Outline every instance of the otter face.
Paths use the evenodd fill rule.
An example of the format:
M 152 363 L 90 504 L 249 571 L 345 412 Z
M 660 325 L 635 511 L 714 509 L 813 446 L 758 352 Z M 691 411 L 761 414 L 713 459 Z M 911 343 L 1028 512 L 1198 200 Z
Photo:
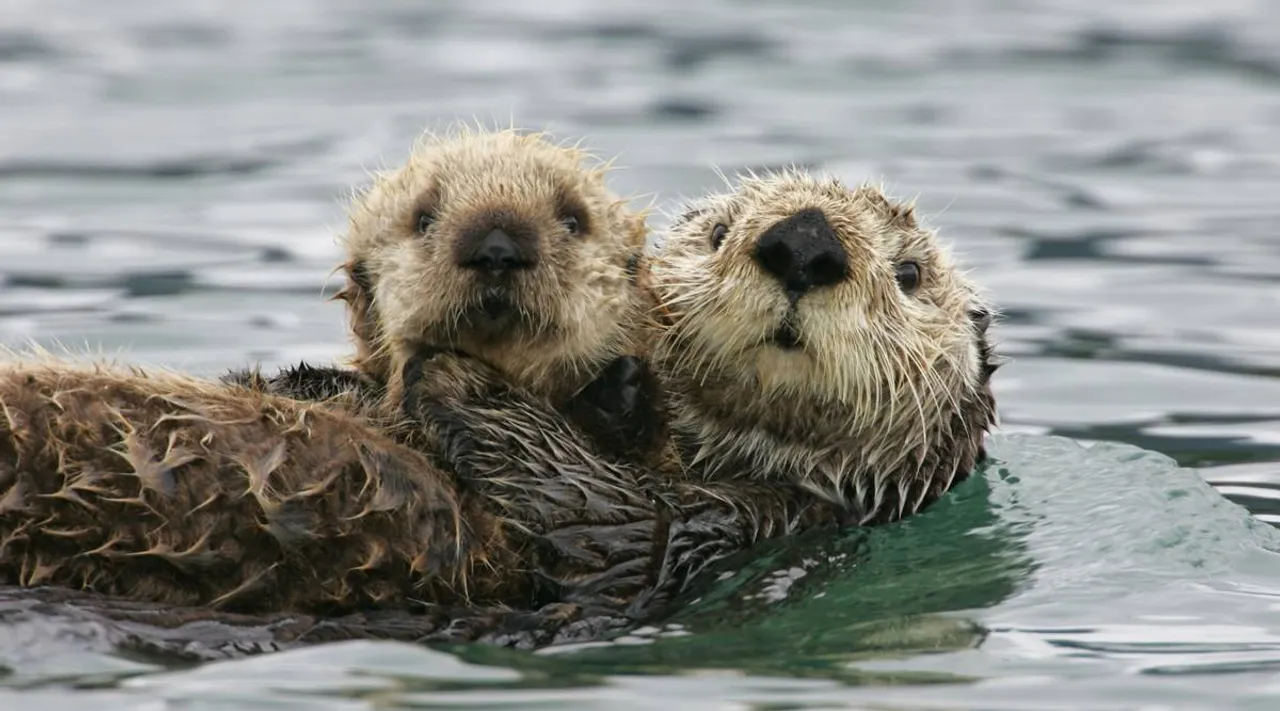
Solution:
M 347 296 L 359 349 L 357 367 L 382 379 L 405 354 L 423 346 L 454 348 L 488 361 L 518 384 L 541 390 L 553 380 L 570 380 L 622 352 L 633 328 L 631 313 L 639 307 L 627 263 L 644 246 L 644 217 L 627 212 L 624 202 L 605 188 L 602 169 L 584 167 L 586 154 L 545 141 L 540 135 L 463 131 L 444 137 L 429 137 L 418 144 L 403 167 L 378 176 L 372 186 L 353 201 L 347 238 L 349 285 Z
M 986 381 L 992 370 L 984 335 L 992 312 L 931 233 L 919 227 L 909 207 L 891 202 L 871 186 L 848 189 L 835 180 L 790 173 L 744 179 L 735 192 L 703 199 L 675 221 L 650 264 L 652 284 L 665 321 L 665 331 L 654 353 L 660 369 L 678 392 L 683 432 L 712 470 L 746 469 L 758 475 L 787 475 L 846 499 L 845 484 L 859 485 L 858 471 L 924 470 L 926 461 L 963 439 L 976 449 L 991 415 Z M 954 471 L 940 474 L 949 482 Z

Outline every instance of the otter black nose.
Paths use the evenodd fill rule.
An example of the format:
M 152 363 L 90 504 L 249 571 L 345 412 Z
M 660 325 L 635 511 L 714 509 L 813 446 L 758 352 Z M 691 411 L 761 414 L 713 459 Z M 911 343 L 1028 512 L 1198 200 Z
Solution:
M 494 228 L 481 239 L 476 241 L 474 248 L 459 264 L 465 268 L 495 272 L 529 268 L 534 265 L 534 261 L 525 255 L 518 244 L 504 230 Z
M 781 281 L 787 291 L 795 298 L 812 289 L 837 283 L 848 275 L 848 256 L 821 209 L 808 208 L 774 224 L 759 237 L 753 257 L 763 268 Z

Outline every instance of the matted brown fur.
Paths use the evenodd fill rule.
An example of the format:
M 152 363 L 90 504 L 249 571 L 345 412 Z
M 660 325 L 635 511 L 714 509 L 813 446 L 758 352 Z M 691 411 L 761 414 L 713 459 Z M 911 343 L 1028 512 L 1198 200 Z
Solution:
M 697 200 L 674 221 L 652 260 L 650 275 L 665 329 L 652 354 L 654 366 L 665 383 L 673 415 L 671 432 L 684 449 L 690 475 L 700 479 L 744 478 L 794 482 L 828 500 L 847 506 L 853 523 L 888 522 L 920 509 L 968 474 L 983 455 L 984 432 L 995 423 L 995 406 L 988 380 L 997 367 L 985 337 L 993 311 L 974 284 L 965 277 L 932 232 L 920 226 L 911 206 L 890 200 L 875 186 L 846 187 L 838 181 L 796 170 L 742 178 L 734 191 Z M 821 212 L 847 258 L 847 272 L 835 283 L 812 289 L 794 301 L 754 255 L 762 234 L 802 211 Z M 895 276 L 904 261 L 919 264 L 919 286 L 905 294 Z M 777 335 L 785 325 L 799 346 L 780 347 Z
M 254 612 L 288 610 L 331 612 L 418 599 L 440 602 L 519 598 L 519 562 L 508 550 L 501 525 L 465 494 L 427 456 L 397 443 L 365 420 L 324 403 L 306 403 L 160 371 L 151 372 L 45 358 L 19 360 L 0 364 L 0 581 L 27 586 L 51 584 L 165 603 Z
M 432 458 L 399 444 L 341 400 L 304 403 L 239 385 L 212 383 L 176 374 L 44 358 L 0 364 L 0 583 L 29 587 L 51 585 L 138 600 L 248 614 L 294 612 L 333 615 L 375 608 L 428 610 L 430 617 L 371 634 L 459 639 L 482 638 L 516 645 L 553 637 L 562 626 L 585 615 L 641 614 L 712 562 L 751 543 L 835 520 L 828 506 L 775 483 L 689 483 L 599 457 L 585 436 L 540 399 L 508 386 L 459 354 L 442 351 L 423 364 L 452 389 L 425 397 L 427 432 L 440 458 L 459 469 L 444 473 Z
M 401 369 L 422 347 L 458 349 L 495 367 L 510 382 L 557 404 L 578 391 L 615 357 L 644 354 L 646 331 L 637 327 L 649 310 L 645 292 L 635 286 L 635 268 L 647 235 L 644 213 L 633 211 L 604 184 L 607 167 L 576 147 L 553 143 L 543 134 L 456 128 L 441 135 L 425 134 L 402 165 L 377 175 L 372 185 L 353 196 L 345 238 L 347 286 L 338 296 L 345 301 L 356 350 L 352 363 L 359 370 L 387 386 L 392 402 L 402 394 Z M 495 225 L 521 238 L 536 255 L 536 264 L 500 284 L 458 264 L 458 249 L 471 235 Z M 509 319 L 498 329 L 473 322 L 486 297 L 500 287 L 509 303 Z

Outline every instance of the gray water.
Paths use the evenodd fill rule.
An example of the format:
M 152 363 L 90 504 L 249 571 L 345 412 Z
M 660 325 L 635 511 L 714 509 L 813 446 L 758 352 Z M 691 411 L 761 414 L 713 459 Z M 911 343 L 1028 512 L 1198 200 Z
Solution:
M 418 131 L 460 119 L 545 129 L 620 159 L 613 186 L 664 206 L 723 185 L 715 172 L 798 164 L 884 182 L 893 195 L 911 197 L 1006 312 L 996 337 L 1011 362 L 995 376 L 1006 434 L 994 447 L 999 461 L 924 516 L 868 535 L 780 544 L 726 567 L 726 578 L 661 629 L 643 630 L 611 646 L 537 654 L 355 642 L 194 666 L 119 654 L 91 631 L 30 618 L 0 626 L 0 708 L 355 708 L 394 707 L 752 709 L 831 708 L 1274 708 L 1280 696 L 1280 556 L 1280 464 L 1280 238 L 1273 234 L 1280 174 L 1280 5 L 1266 1 L 1032 0 L 470 2 L 0 0 L 0 343 L 38 342 L 211 375 L 249 362 L 329 361 L 347 352 L 340 306 L 330 301 L 343 195 L 371 169 L 400 160 Z M 1127 443 L 1162 455 L 1104 445 L 1091 450 L 1055 437 Z

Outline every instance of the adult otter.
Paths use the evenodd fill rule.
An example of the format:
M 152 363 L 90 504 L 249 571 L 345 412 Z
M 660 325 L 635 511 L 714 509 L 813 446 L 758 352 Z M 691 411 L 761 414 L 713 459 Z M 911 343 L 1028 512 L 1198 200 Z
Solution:
M 345 237 L 347 285 L 337 296 L 347 302 L 356 373 L 303 365 L 268 379 L 251 373 L 235 373 L 228 379 L 307 399 L 353 390 L 385 387 L 387 397 L 398 404 L 404 392 L 400 376 L 408 360 L 429 349 L 456 349 L 492 367 L 505 381 L 547 401 L 595 438 L 599 451 L 625 459 L 655 451 L 662 426 L 655 410 L 658 391 L 642 361 L 647 331 L 640 326 L 652 306 L 636 283 L 636 270 L 647 232 L 643 213 L 634 212 L 604 184 L 605 167 L 587 164 L 588 155 L 579 149 L 551 143 L 543 134 L 473 131 L 462 128 L 418 141 L 404 165 L 382 174 L 352 200 Z
M 684 530 L 701 535 L 733 527 L 749 517 L 751 529 L 782 532 L 815 520 L 808 505 L 763 490 L 738 500 L 707 495 L 711 488 L 682 486 L 593 455 L 587 445 L 563 455 L 592 469 L 555 469 L 554 452 L 542 452 L 540 461 L 525 462 L 521 451 L 510 452 L 512 477 L 460 482 L 429 456 L 401 444 L 365 418 L 325 402 L 304 402 L 232 384 L 212 383 L 177 374 L 14 356 L 0 366 L 0 582 L 25 586 L 53 585 L 172 605 L 204 606 L 244 615 L 290 611 L 335 616 L 371 608 L 430 609 L 434 616 L 399 626 L 399 633 L 420 637 L 448 618 L 474 621 L 473 636 L 500 629 L 513 612 L 541 610 L 532 620 L 552 632 L 573 610 L 555 604 L 568 598 L 556 584 L 571 577 L 583 608 L 615 608 L 652 581 L 651 553 L 657 531 Z M 560 443 L 581 443 L 585 436 L 540 399 L 510 387 L 499 398 L 440 402 L 449 409 L 488 418 L 488 426 L 541 425 Z M 639 562 L 625 570 L 609 567 L 594 601 L 586 590 L 595 573 L 594 562 L 559 554 L 572 551 Z M 500 378 L 469 381 L 500 389 Z

